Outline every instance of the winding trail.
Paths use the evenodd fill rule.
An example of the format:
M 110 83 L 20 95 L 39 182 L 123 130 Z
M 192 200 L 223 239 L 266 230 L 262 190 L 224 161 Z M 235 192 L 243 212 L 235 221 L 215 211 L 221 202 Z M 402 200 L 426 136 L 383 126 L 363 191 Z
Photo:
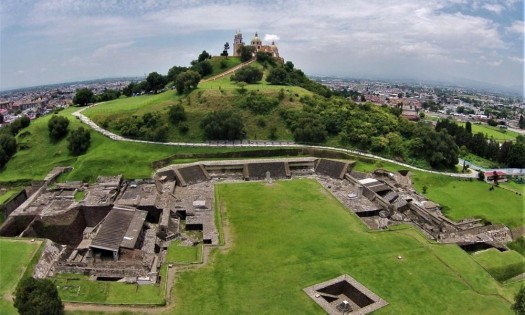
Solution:
M 256 141 L 252 140 L 234 141 L 212 141 L 205 143 L 171 142 L 158 142 L 142 140 L 130 139 L 111 132 L 99 126 L 89 118 L 82 113 L 85 109 L 102 104 L 98 103 L 80 109 L 72 114 L 94 130 L 115 141 L 120 141 L 141 143 L 172 146 L 193 147 L 258 147 L 267 148 L 276 147 L 299 148 L 309 148 L 330 150 L 379 160 L 399 165 L 410 169 L 433 174 L 438 174 L 452 177 L 463 178 L 477 178 L 477 172 L 466 173 L 468 174 L 459 173 L 443 172 L 419 168 L 408 164 L 368 153 L 361 152 L 356 150 L 324 146 L 318 146 L 297 144 L 290 141 Z
M 203 83 L 215 80 L 221 78 L 230 74 L 256 61 L 256 58 L 253 58 L 232 68 L 226 71 L 206 79 L 200 81 L 199 83 Z

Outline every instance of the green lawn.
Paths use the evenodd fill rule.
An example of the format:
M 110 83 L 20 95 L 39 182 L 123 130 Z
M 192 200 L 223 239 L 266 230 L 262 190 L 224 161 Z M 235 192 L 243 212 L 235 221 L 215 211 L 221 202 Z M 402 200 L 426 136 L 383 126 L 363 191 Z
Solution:
M 519 134 L 513 131 L 496 127 L 491 126 L 484 124 L 476 124 L 472 123 L 472 132 L 473 134 L 481 132 L 481 133 L 486 134 L 488 138 L 492 137 L 496 140 L 500 141 L 509 140 L 515 140 Z M 463 126 L 466 124 L 464 123 L 458 122 L 458 125 Z
M 511 227 L 519 227 L 525 224 L 523 216 L 523 212 L 525 199 L 524 195 L 520 196 L 511 191 L 500 188 L 490 191 L 490 185 L 486 183 L 477 180 L 467 181 L 440 175 L 430 174 L 419 172 L 414 172 L 413 181 L 417 190 L 421 192 L 423 186 L 427 186 L 427 193 L 424 195 L 431 200 L 441 204 L 444 208 L 444 213 L 450 218 L 456 221 L 470 217 L 475 217 L 482 218 L 493 223 L 501 223 Z
M 332 196 L 314 180 L 298 179 L 291 181 L 279 181 L 270 186 L 263 183 L 217 184 L 218 205 L 225 211 L 224 218 L 232 235 L 226 234 L 226 242 L 233 245 L 225 251 L 218 249 L 213 252 L 210 264 L 196 270 L 179 273 L 175 285 L 175 309 L 169 314 L 247 314 L 324 314 L 322 310 L 302 292 L 303 288 L 347 273 L 391 304 L 374 314 L 511 314 L 510 301 L 514 292 L 501 286 L 465 252 L 455 245 L 440 245 L 427 241 L 415 228 L 403 226 L 384 232 L 370 232 Z
M 166 258 L 166 263 L 185 264 L 184 263 L 196 263 L 202 261 L 202 242 L 194 246 L 184 246 L 180 245 L 180 241 L 173 241 L 168 248 L 168 252 Z
M 502 252 L 494 248 L 490 249 L 473 254 L 473 258 L 491 274 L 497 280 L 502 282 L 510 279 L 525 272 L 525 257 L 513 250 Z
M 75 274 L 59 274 L 50 279 L 57 285 L 59 294 L 62 300 L 68 302 L 86 302 L 102 304 L 132 304 L 136 305 L 143 304 L 162 305 L 165 303 L 164 296 L 164 289 L 165 279 L 158 285 L 141 285 L 100 281 L 92 281 L 86 276 Z M 163 266 L 162 274 L 166 274 L 166 266 Z
M 507 243 L 507 246 L 517 252 L 524 256 L 525 256 L 525 236 L 522 236 L 509 243 Z
M 0 238 L 0 314 L 18 314 L 11 301 L 6 300 L 6 297 L 13 293 L 19 280 L 25 272 L 27 267 L 30 263 L 31 259 L 40 247 L 40 242 L 31 243 L 26 240 L 20 240 Z

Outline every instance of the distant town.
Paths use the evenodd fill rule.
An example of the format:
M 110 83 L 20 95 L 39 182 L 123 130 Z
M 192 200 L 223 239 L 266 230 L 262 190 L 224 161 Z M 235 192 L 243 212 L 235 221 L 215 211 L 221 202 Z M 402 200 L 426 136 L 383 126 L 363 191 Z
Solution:
M 357 102 L 371 102 L 377 104 L 398 107 L 402 110 L 402 115 L 411 120 L 418 120 L 427 113 L 443 118 L 452 116 L 457 120 L 465 120 L 486 122 L 490 119 L 495 120 L 502 127 L 518 128 L 519 116 L 525 114 L 525 101 L 521 98 L 508 95 L 504 93 L 457 87 L 436 86 L 410 83 L 377 81 L 354 79 L 346 79 L 326 77 L 311 77 L 316 81 L 328 87 L 333 91 L 337 91 Z
M 32 119 L 45 115 L 57 109 L 65 108 L 72 105 L 74 96 L 77 90 L 83 88 L 88 88 L 92 90 L 94 94 L 100 94 L 107 90 L 121 90 L 132 81 L 141 81 L 143 78 L 130 77 L 126 78 L 104 79 L 88 81 L 65 83 L 24 88 L 0 92 L 0 124 L 7 124 L 22 116 L 26 116 Z
M 350 98 L 357 102 L 367 102 L 400 108 L 403 116 L 411 120 L 418 120 L 427 113 L 443 118 L 452 116 L 457 120 L 465 120 L 485 122 L 491 119 L 495 120 L 501 128 L 518 128 L 519 116 L 525 114 L 525 103 L 523 99 L 513 95 L 497 92 L 450 86 L 434 86 L 430 84 L 424 84 L 353 79 L 346 79 L 330 77 L 310 77 L 314 80 L 328 87 L 333 91 Z M 7 124 L 19 117 L 24 116 L 34 119 L 59 109 L 67 107 L 73 104 L 73 97 L 78 89 L 85 88 L 91 89 L 96 96 L 107 90 L 121 91 L 131 82 L 137 82 L 145 79 L 138 77 L 126 77 L 124 78 L 105 79 L 49 85 L 25 88 L 0 92 L 0 124 Z

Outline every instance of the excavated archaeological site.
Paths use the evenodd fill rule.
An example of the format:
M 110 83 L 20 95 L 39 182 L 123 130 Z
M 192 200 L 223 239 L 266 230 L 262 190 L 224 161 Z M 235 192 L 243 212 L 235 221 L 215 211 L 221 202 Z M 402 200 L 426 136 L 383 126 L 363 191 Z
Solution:
M 353 171 L 354 162 L 308 157 L 300 158 L 213 161 L 168 166 L 158 170 L 150 180 L 125 180 L 120 176 L 106 177 L 100 176 L 95 183 L 72 182 L 58 183 L 55 179 L 69 168 L 56 168 L 36 187 L 26 200 L 10 213 L 6 221 L 0 228 L 0 235 L 12 237 L 45 238 L 50 239 L 34 272 L 34 277 L 48 277 L 58 273 L 77 273 L 88 275 L 94 280 L 119 281 L 142 284 L 158 283 L 160 267 L 164 262 L 169 244 L 174 240 L 182 240 L 190 246 L 198 242 L 212 246 L 218 245 L 219 237 L 214 214 L 214 183 L 222 181 L 269 181 L 308 177 L 316 179 L 372 229 L 384 229 L 390 225 L 405 222 L 418 226 L 428 237 L 444 243 L 457 243 L 466 250 L 494 247 L 504 250 L 506 242 L 511 240 L 510 230 L 502 225 L 486 225 L 475 219 L 454 222 L 443 216 L 439 205 L 418 194 L 412 187 L 408 171 L 393 173 L 379 169 L 371 173 Z M 354 314 L 365 314 L 387 303 L 350 278 L 346 276 L 304 289 L 308 294 L 329 313 L 350 312 Z M 202 231 L 202 239 L 197 239 L 189 231 Z

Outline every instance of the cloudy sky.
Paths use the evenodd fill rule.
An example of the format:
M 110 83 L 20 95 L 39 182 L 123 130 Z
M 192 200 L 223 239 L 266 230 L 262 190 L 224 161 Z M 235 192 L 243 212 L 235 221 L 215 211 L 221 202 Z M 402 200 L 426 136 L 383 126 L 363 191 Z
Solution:
M 409 79 L 454 82 L 495 84 L 519 90 L 523 89 L 524 58 L 523 51 L 524 39 L 523 0 L 343 0 L 339 1 L 307 0 L 261 0 L 257 1 L 217 0 L 199 1 L 183 0 L 171 1 L 149 0 L 3 0 L 0 4 L 0 90 L 51 83 L 98 78 L 146 74 L 153 71 L 165 74 L 172 65 L 188 65 L 203 49 L 214 55 L 219 55 L 225 42 L 232 42 L 235 31 L 240 29 L 247 43 L 257 30 L 262 38 L 275 38 L 282 56 L 310 75 L 332 75 L 357 78 Z

